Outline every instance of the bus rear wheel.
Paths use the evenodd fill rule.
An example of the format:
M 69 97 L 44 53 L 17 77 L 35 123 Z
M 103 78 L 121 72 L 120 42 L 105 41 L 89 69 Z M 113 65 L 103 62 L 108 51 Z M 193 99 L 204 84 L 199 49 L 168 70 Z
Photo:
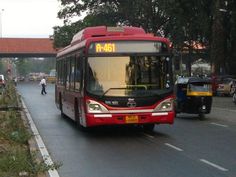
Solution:
M 59 96 L 59 108 L 61 113 L 61 117 L 65 117 L 65 113 L 64 115 L 63 111 L 62 98 L 61 93 Z

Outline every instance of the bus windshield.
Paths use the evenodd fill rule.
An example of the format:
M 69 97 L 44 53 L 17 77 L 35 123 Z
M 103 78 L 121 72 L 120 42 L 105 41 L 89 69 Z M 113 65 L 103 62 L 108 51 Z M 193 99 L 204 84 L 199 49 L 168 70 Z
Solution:
M 171 73 L 170 68 L 170 60 L 169 56 L 117 56 L 113 57 L 88 57 L 87 73 L 86 80 L 86 88 L 89 93 L 94 95 L 101 96 L 132 96 L 134 97 L 151 96 L 163 94 L 169 92 L 172 87 L 171 78 L 170 80 Z

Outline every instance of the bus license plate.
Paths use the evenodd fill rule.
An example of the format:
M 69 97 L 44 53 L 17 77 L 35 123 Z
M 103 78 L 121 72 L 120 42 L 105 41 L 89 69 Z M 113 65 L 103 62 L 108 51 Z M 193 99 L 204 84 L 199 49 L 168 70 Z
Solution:
M 125 119 L 126 123 L 138 123 L 138 116 L 134 115 L 129 115 L 131 116 L 126 116 Z

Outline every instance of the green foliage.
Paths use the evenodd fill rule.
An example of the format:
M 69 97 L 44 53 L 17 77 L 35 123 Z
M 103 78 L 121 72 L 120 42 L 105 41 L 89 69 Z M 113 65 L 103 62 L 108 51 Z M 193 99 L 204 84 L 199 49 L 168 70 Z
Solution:
M 23 59 L 16 60 L 15 62 L 18 73 L 23 76 L 27 75 L 27 72 L 28 74 L 30 70 L 29 70 L 31 66 L 30 62 L 26 59 L 22 58 Z
M 3 107 L 17 107 L 18 105 L 18 100 L 15 87 L 14 88 L 13 82 L 9 81 L 10 82 L 7 82 L 6 86 L 0 90 L 1 91 L 0 98 L 0 108 Z
M 54 69 L 55 67 L 55 58 L 46 58 L 42 59 L 28 58 L 20 58 L 16 60 L 14 60 L 14 62 L 16 65 L 17 70 L 19 74 L 19 75 L 24 76 L 31 72 L 40 72 L 49 73 L 51 69 Z
M 212 17 L 209 9 L 211 6 L 211 0 L 190 1 L 186 0 L 159 0 L 155 1 L 149 0 L 126 0 L 128 1 L 118 0 L 114 1 L 110 0 L 89 1 L 85 0 L 79 1 L 65 0 L 61 0 L 61 4 L 63 8 L 58 14 L 59 18 L 64 19 L 66 25 L 62 27 L 55 27 L 54 30 L 55 47 L 61 47 L 69 44 L 74 34 L 85 27 L 90 26 L 104 25 L 108 26 L 123 25 L 141 26 L 147 31 L 159 35 L 169 37 L 176 45 L 183 45 L 184 41 L 194 40 L 206 42 L 207 44 L 209 37 L 210 22 Z M 78 22 L 78 26 L 73 23 L 70 25 L 70 18 L 76 15 L 79 15 L 87 9 L 87 16 L 82 20 Z
M 64 27 L 55 27 L 54 30 L 55 47 L 63 47 L 69 44 L 72 37 L 75 33 L 88 26 L 103 25 L 109 26 L 122 25 L 130 25 L 143 27 L 148 32 L 170 38 L 176 49 L 181 49 L 186 46 L 191 51 L 192 45 L 185 45 L 187 40 L 189 44 L 193 41 L 199 42 L 207 47 L 207 53 L 210 52 L 211 60 L 215 64 L 218 69 L 215 73 L 219 72 L 220 65 L 224 64 L 227 71 L 235 71 L 226 67 L 229 66 L 235 62 L 236 56 L 236 31 L 235 33 L 236 25 L 236 7 L 235 0 L 228 0 L 226 5 L 225 0 L 200 0 L 196 1 L 180 0 L 124 0 L 97 0 L 61 0 L 62 9 L 58 14 L 59 18 L 64 19 L 65 25 Z M 79 16 L 86 11 L 88 15 L 82 20 L 71 24 L 70 19 L 75 16 Z M 224 9 L 223 11 L 219 9 Z
M 11 174 L 15 174 L 19 173 L 23 171 L 31 172 L 33 171 L 33 167 L 31 164 L 31 158 L 29 154 L 25 149 L 19 148 L 13 149 L 6 152 L 2 155 L 1 154 L 0 163 L 0 168 L 2 172 L 10 172 Z
M 45 172 L 49 170 L 58 169 L 61 165 L 62 164 L 48 165 L 41 161 L 37 162 L 36 159 L 36 154 L 31 155 L 27 150 L 26 148 L 23 148 L 19 146 L 17 147 L 11 148 L 5 152 L 5 153 L 0 156 L 0 176 L 8 176 L 15 177 L 22 176 L 24 173 L 24 176 L 31 177 L 35 177 L 39 174 Z
M 75 34 L 79 31 L 83 29 L 85 27 L 81 20 L 75 23 L 70 24 L 72 25 L 67 25 L 60 27 L 58 26 L 54 27 L 54 46 L 57 48 L 65 47 L 65 46 L 69 45 L 74 35 Z
M 22 117 L 21 119 L 20 108 L 16 109 L 19 105 L 18 103 L 17 94 L 14 86 L 12 82 L 7 82 L 7 85 L 2 95 L 0 95 L 0 108 L 5 108 L 5 110 L 0 110 L 0 176 L 7 177 L 17 177 L 21 176 L 34 177 L 39 176 L 37 175 L 46 171 L 59 168 L 62 165 L 59 163 L 57 163 L 50 165 L 45 164 L 44 161 L 38 159 L 36 153 L 30 154 L 28 146 L 28 141 L 32 136 L 32 135 L 23 122 Z
M 19 114 L 15 111 L 10 111 L 6 112 L 4 120 L 2 120 L 0 121 L 5 123 L 1 124 L 2 129 L 0 131 L 0 136 L 3 137 L 4 137 L 4 139 L 13 141 L 17 143 L 23 144 L 27 144 L 27 142 L 31 137 L 31 135 L 27 130 L 23 124 Z
M 5 73 L 2 60 L 1 59 L 0 57 L 0 72 L 1 74 Z

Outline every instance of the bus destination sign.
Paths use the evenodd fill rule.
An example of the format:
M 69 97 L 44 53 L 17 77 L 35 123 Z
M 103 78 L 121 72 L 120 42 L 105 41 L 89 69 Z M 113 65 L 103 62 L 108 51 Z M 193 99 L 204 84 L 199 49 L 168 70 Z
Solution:
M 116 47 L 115 43 L 95 43 L 95 49 L 96 53 L 111 53 L 116 52 Z
M 89 49 L 89 54 L 109 53 L 150 53 L 167 52 L 168 50 L 168 48 L 166 44 L 162 42 L 156 41 L 110 41 L 104 42 L 106 41 L 103 41 L 99 42 L 95 42 L 90 44 Z

